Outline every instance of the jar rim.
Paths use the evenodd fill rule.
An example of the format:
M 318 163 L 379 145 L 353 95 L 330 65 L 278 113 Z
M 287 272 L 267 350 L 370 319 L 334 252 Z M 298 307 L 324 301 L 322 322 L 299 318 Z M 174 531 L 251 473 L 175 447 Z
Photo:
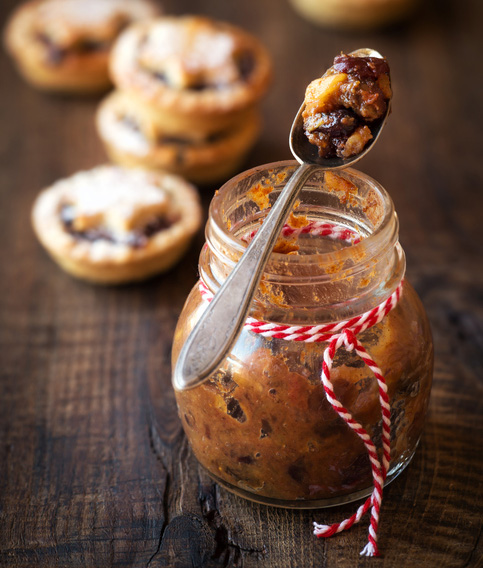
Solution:
M 398 224 L 393 202 L 388 193 L 380 183 L 370 176 L 358 170 L 351 168 L 347 168 L 337 173 L 346 173 L 366 183 L 378 192 L 383 208 L 383 214 L 372 232 L 366 235 L 360 240 L 337 252 L 338 259 L 342 260 L 364 252 L 365 261 L 380 252 L 382 240 L 389 246 L 394 246 L 398 239 Z M 232 233 L 224 221 L 221 204 L 229 191 L 244 180 L 259 172 L 281 169 L 294 170 L 300 165 L 296 160 L 286 160 L 259 165 L 247 170 L 233 177 L 224 184 L 214 196 L 210 205 L 209 216 L 212 228 L 228 247 L 237 253 L 243 254 L 249 243 Z M 272 252 L 271 256 L 275 262 L 283 260 L 292 264 L 322 264 L 325 260 L 330 263 L 334 256 L 334 252 L 319 252 L 311 254 L 295 255 L 288 255 L 282 252 Z M 324 170 L 316 166 L 313 174 Z M 234 265 L 235 261 L 228 262 Z

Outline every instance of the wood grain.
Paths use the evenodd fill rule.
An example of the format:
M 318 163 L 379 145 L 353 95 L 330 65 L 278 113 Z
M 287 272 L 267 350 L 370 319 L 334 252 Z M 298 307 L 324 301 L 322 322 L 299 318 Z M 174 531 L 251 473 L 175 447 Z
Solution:
M 385 491 L 379 539 L 383 557 L 373 561 L 358 556 L 366 540 L 367 522 L 329 540 L 316 540 L 311 533 L 311 521 L 334 523 L 354 511 L 354 505 L 312 512 L 271 508 L 244 501 L 219 488 L 199 468 L 188 447 L 178 419 L 170 379 L 170 341 L 183 303 L 196 278 L 198 253 L 204 240 L 201 231 L 184 260 L 166 275 L 135 286 L 96 288 L 74 280 L 58 269 L 35 241 L 28 216 L 37 192 L 57 179 L 107 160 L 94 130 L 93 116 L 98 100 L 47 96 L 34 91 L 20 79 L 3 52 L 0 57 L 1 102 L 0 155 L 0 299 L 0 565 L 12 567 L 140 566 L 179 568 L 233 566 L 247 568 L 360 566 L 464 568 L 483 566 L 482 521 L 483 280 L 482 243 L 483 184 L 481 146 L 483 80 L 481 70 L 483 3 L 479 0 L 426 2 L 413 21 L 387 31 L 352 35 L 318 28 L 296 17 L 287 2 L 280 0 L 249 2 L 165 0 L 166 12 L 200 12 L 243 25 L 263 39 L 273 55 L 276 70 L 272 89 L 263 107 L 265 128 L 245 167 L 289 157 L 287 138 L 291 120 L 302 99 L 305 85 L 329 64 L 334 53 L 369 45 L 385 54 L 391 63 L 395 93 L 393 114 L 381 141 L 359 166 L 391 191 L 401 221 L 401 240 L 407 254 L 408 276 L 423 300 L 432 324 L 436 353 L 434 386 L 426 428 L 413 464 Z M 0 11 L 2 23 L 17 2 L 2 0 Z M 206 208 L 214 188 L 203 189 L 203 200 Z

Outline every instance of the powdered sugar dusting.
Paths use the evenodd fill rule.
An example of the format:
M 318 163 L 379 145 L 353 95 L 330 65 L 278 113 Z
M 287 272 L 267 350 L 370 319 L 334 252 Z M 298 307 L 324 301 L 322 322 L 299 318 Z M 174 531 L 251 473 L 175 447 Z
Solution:
M 186 34 L 183 34 L 176 22 L 172 21 L 167 21 L 158 23 L 153 26 L 149 36 L 149 41 L 143 49 L 143 55 L 156 61 L 163 62 L 170 57 L 182 52 L 186 43 Z
M 172 86 L 184 87 L 203 79 L 207 79 L 211 82 L 228 83 L 237 79 L 239 74 L 234 58 L 236 43 L 233 36 L 227 32 L 216 28 L 206 20 L 167 20 L 158 22 L 151 29 L 148 40 L 141 49 L 140 60 L 150 68 L 165 72 Z
M 105 105 L 100 111 L 99 116 L 99 124 L 102 135 L 107 141 L 124 151 L 139 156 L 146 156 L 150 150 L 150 145 L 148 141 L 141 131 L 135 129 L 124 124 L 121 117 L 115 111 L 111 109 L 109 105 Z
M 234 45 L 233 38 L 225 33 L 211 33 L 206 31 L 202 31 L 193 38 L 191 49 L 186 54 L 186 61 L 187 67 L 196 70 L 204 68 L 215 68 L 228 63 L 232 57 Z
M 147 218 L 160 214 L 167 209 L 169 202 L 166 192 L 151 179 L 148 173 L 138 170 L 126 170 L 116 167 L 98 167 L 90 172 L 80 172 L 67 180 L 59 183 L 65 186 L 65 198 L 74 222 L 79 221 L 85 226 L 99 225 L 108 226 L 117 231 L 128 231 Z
M 145 55 L 162 63 L 171 57 L 182 59 L 189 68 L 195 71 L 208 68 L 213 68 L 226 63 L 233 56 L 234 43 L 233 39 L 229 34 L 210 29 L 205 26 L 194 30 L 192 26 L 183 26 L 175 22 L 163 22 L 153 27 L 149 40 L 145 48 Z

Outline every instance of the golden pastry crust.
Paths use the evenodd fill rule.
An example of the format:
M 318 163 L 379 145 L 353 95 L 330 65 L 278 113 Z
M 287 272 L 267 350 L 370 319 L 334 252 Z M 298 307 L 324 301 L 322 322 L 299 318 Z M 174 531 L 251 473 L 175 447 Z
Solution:
M 93 92 L 103 90 L 109 87 L 108 62 L 110 50 L 114 41 L 123 28 L 131 22 L 156 16 L 160 12 L 150 0 L 32 0 L 21 5 L 12 15 L 5 30 L 5 46 L 16 62 L 24 78 L 41 89 L 68 92 Z
M 368 29 L 380 27 L 400 20 L 408 16 L 414 9 L 419 0 L 290 0 L 294 7 L 305 18 L 318 24 L 345 29 Z
M 267 51 L 255 37 L 235 26 L 198 16 L 166 17 L 133 25 L 121 35 L 113 49 L 110 68 L 114 83 L 121 89 L 167 113 L 173 112 L 178 120 L 185 122 L 178 125 L 177 130 L 181 131 L 191 124 L 190 120 L 201 115 L 211 120 L 219 116 L 237 112 L 254 104 L 262 97 L 268 87 L 271 76 L 271 62 Z
M 196 189 L 185 181 L 173 175 L 129 169 L 106 165 L 78 173 L 71 177 L 57 182 L 42 192 L 36 200 L 32 212 L 32 224 L 39 240 L 50 254 L 66 271 L 79 278 L 102 284 L 116 284 L 144 279 L 170 268 L 184 253 L 201 222 L 201 209 Z
M 253 104 L 225 113 L 210 114 L 201 112 L 190 114 L 181 113 L 175 108 L 163 108 L 147 101 L 133 92 L 122 90 L 123 95 L 134 115 L 141 118 L 145 125 L 149 123 L 152 130 L 159 133 L 185 136 L 188 132 L 190 137 L 204 139 L 213 134 L 241 123 L 251 115 L 259 105 Z
M 229 128 L 207 136 L 201 136 L 197 131 L 188 131 L 179 136 L 174 137 L 157 129 L 145 116 L 136 114 L 137 107 L 132 108 L 130 100 L 123 92 L 118 91 L 109 95 L 100 105 L 97 115 L 97 129 L 109 155 L 116 162 L 124 166 L 164 170 L 180 175 L 195 183 L 208 184 L 227 177 L 238 167 L 257 138 L 260 128 L 260 115 L 258 110 L 252 108 L 241 120 L 231 124 Z

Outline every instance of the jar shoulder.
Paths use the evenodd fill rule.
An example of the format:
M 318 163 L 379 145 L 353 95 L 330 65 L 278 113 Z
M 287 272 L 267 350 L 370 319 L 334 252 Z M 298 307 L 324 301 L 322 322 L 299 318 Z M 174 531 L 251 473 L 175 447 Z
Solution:
M 388 342 L 394 341 L 405 344 L 410 340 L 418 341 L 432 345 L 432 338 L 430 324 L 423 305 L 416 291 L 409 281 L 405 279 L 401 296 L 397 306 L 377 325 L 376 329 L 370 328 L 361 334 L 361 340 L 371 341 L 376 331 L 379 336 L 384 329 L 389 337 Z M 173 348 L 173 364 L 177 359 L 180 349 L 201 316 L 207 304 L 207 300 L 202 296 L 198 282 L 192 289 L 185 303 L 178 321 L 174 337 Z M 316 325 L 320 323 L 314 320 L 309 322 L 310 325 Z M 258 313 L 251 313 L 251 317 L 257 318 Z

